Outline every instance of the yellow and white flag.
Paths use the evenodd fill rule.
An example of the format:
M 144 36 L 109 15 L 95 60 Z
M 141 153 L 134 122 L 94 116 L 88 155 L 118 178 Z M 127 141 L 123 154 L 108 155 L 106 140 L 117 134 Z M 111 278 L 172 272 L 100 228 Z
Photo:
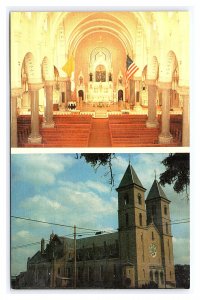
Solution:
M 74 70 L 74 64 L 75 66 L 74 61 L 74 60 L 73 56 L 70 56 L 65 64 L 62 68 L 63 71 L 70 77 L 71 77 L 71 75 Z

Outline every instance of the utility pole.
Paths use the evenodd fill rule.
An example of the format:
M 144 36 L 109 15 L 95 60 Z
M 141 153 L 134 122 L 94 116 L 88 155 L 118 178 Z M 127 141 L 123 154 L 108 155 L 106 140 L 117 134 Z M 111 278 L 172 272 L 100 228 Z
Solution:
M 77 273 L 76 270 L 77 272 L 76 261 L 76 225 L 74 225 L 74 288 L 76 288 L 76 281 Z

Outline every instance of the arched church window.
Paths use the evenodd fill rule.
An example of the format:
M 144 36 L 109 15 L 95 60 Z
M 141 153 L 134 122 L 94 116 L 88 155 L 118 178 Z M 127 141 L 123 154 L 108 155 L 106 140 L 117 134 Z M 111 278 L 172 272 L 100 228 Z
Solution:
M 96 68 L 96 82 L 105 82 L 106 80 L 106 70 L 104 65 L 98 65 Z
M 141 206 L 142 202 L 142 197 L 140 193 L 138 193 L 138 202 Z
M 125 205 L 129 204 L 129 196 L 127 192 L 125 195 L 124 193 L 124 203 Z
M 161 284 L 165 283 L 164 282 L 164 277 L 163 272 L 160 272 L 160 276 Z
M 140 212 L 139 217 L 139 225 L 142 226 L 142 214 Z
M 154 232 L 152 230 L 152 240 L 154 240 Z
M 167 206 L 165 204 L 164 209 L 164 214 L 167 215 Z
M 168 223 L 166 223 L 166 231 L 167 235 L 169 232 L 168 227 Z
M 127 212 L 125 215 L 125 218 L 126 226 L 129 226 L 129 216 Z
M 159 281 L 159 275 L 157 270 L 155 273 L 155 281 L 158 285 Z
M 153 273 L 154 272 L 150 271 L 150 281 L 153 281 Z
M 90 82 L 93 81 L 93 74 L 91 72 L 89 75 L 89 80 Z

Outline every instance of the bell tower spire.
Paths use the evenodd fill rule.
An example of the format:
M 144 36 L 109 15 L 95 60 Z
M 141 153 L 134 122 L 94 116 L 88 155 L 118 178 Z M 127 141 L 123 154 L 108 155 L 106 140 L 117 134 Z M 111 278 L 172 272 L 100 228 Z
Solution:
M 121 263 L 124 267 L 123 272 L 128 278 L 128 274 L 132 274 L 132 282 L 134 277 L 136 279 L 132 283 L 132 287 L 139 287 L 143 279 L 142 277 L 143 271 L 146 268 L 145 263 L 144 237 L 146 228 L 146 219 L 145 200 L 145 196 L 144 194 L 146 190 L 143 186 L 135 171 L 129 161 L 129 164 L 117 189 L 118 195 L 118 216 L 120 248 L 120 255 Z
M 148 195 L 146 200 L 147 220 L 147 226 L 152 222 L 152 219 L 160 234 L 161 240 L 162 261 L 165 271 L 165 276 L 166 282 L 171 282 L 175 284 L 175 279 L 173 253 L 172 235 L 171 230 L 170 210 L 169 207 L 171 201 L 167 197 L 156 178 L 155 179 L 151 187 Z

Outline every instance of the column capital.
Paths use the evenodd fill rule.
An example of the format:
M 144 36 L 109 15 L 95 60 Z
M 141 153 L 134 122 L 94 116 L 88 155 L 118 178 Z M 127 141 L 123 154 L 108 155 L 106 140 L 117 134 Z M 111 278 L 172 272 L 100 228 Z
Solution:
M 172 87 L 172 83 L 170 82 L 158 82 L 158 88 L 162 90 L 170 90 Z
M 189 95 L 190 91 L 190 88 L 187 86 L 178 86 L 177 89 L 177 93 L 178 91 L 179 95 L 185 96 L 183 95 Z
M 43 83 L 28 83 L 28 89 L 31 91 L 36 91 L 41 89 L 45 86 L 44 85 Z
M 45 82 L 45 86 L 53 86 L 54 85 L 56 81 L 54 80 L 46 80 Z
M 145 82 L 145 84 L 150 85 L 156 85 L 156 80 L 154 79 L 146 79 Z
M 68 77 L 58 77 L 58 82 L 65 82 L 70 80 L 70 78 Z
M 142 76 L 134 76 L 134 80 L 137 81 L 142 81 Z
M 11 97 L 20 97 L 22 94 L 22 88 L 12 88 L 11 91 Z

